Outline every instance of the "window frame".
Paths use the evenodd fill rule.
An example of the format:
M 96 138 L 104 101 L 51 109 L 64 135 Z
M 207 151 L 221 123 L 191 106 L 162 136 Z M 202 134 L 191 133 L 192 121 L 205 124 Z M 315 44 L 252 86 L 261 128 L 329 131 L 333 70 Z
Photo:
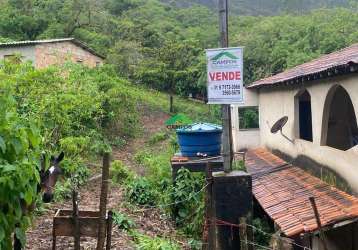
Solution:
M 259 106 L 241 106 L 243 107 L 238 107 L 238 125 L 239 131 L 256 131 L 260 130 L 260 111 Z M 240 111 L 246 109 L 256 109 L 257 111 L 257 123 L 258 127 L 254 128 L 242 128 L 241 123 L 242 116 L 240 115 Z

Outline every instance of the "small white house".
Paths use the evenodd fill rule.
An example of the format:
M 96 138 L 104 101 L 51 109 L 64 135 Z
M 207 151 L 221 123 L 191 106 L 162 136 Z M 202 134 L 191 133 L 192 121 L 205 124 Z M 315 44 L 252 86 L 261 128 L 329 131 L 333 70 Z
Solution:
M 254 199 L 278 230 L 278 234 L 289 238 L 293 243 L 291 247 L 281 249 L 346 250 L 358 250 L 358 165 L 358 129 L 357 125 L 358 107 L 358 43 L 340 51 L 324 56 L 281 73 L 255 82 L 244 88 L 245 105 L 232 106 L 232 126 L 234 151 L 247 150 L 246 159 L 246 167 L 252 178 Z M 273 131 L 272 127 L 284 116 L 287 121 L 280 130 Z M 323 241 L 316 217 L 320 218 L 325 236 Z M 317 213 L 312 210 L 314 200 L 316 200 Z
M 281 73 L 255 82 L 247 86 L 244 90 L 245 105 L 232 106 L 232 126 L 234 146 L 235 151 L 260 147 L 266 148 L 285 159 L 305 168 L 319 177 L 352 194 L 358 194 L 358 130 L 357 126 L 358 106 L 358 43 L 340 51 L 324 56 Z M 252 112 L 256 112 L 258 126 L 248 127 L 239 121 L 248 109 Z M 288 121 L 281 132 L 274 134 L 270 131 L 273 124 L 283 116 L 288 116 Z

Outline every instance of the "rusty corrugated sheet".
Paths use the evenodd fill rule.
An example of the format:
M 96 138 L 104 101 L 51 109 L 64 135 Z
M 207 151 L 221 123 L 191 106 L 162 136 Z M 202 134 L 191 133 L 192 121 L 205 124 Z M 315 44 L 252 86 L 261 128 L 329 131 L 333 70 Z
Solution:
M 346 193 L 335 188 L 299 168 L 288 163 L 264 149 L 248 150 L 246 164 L 248 171 L 252 174 L 253 186 L 253 192 L 255 197 L 266 212 L 280 228 L 284 234 L 290 237 L 298 235 L 302 233 L 314 231 L 318 229 L 312 208 L 309 199 L 312 195 L 315 198 L 323 226 L 329 226 L 339 222 L 358 217 L 358 199 Z
M 335 69 L 340 69 L 348 66 L 354 64 L 358 64 L 358 44 L 354 44 L 354 45 L 333 53 L 325 55 L 319 58 L 304 64 L 300 65 L 288 70 L 273 76 L 259 80 L 247 86 L 247 88 L 255 88 L 260 87 L 273 86 L 281 84 L 286 83 L 293 80 L 302 80 L 302 77 L 311 77 L 310 80 L 316 80 L 315 75 L 332 70 L 333 74 Z M 350 74 L 350 71 L 345 72 Z

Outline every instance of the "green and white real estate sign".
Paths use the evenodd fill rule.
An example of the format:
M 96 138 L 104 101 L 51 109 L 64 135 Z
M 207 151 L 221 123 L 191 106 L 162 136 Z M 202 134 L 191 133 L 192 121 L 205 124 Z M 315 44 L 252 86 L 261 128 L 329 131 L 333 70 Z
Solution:
M 238 104 L 243 103 L 243 48 L 239 47 L 240 48 L 232 48 L 210 49 L 206 50 L 207 62 L 207 75 L 208 81 L 207 85 L 208 95 L 208 104 Z

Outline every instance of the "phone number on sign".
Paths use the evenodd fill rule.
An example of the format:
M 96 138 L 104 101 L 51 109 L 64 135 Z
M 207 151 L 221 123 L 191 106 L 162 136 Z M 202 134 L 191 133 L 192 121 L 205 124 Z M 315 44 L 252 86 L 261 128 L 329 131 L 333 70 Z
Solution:
M 240 95 L 240 90 L 223 90 L 222 93 L 222 95 Z
M 216 85 L 214 86 L 214 90 L 240 90 L 240 86 L 241 85 L 237 84 L 232 85 L 228 84 L 226 85 Z

